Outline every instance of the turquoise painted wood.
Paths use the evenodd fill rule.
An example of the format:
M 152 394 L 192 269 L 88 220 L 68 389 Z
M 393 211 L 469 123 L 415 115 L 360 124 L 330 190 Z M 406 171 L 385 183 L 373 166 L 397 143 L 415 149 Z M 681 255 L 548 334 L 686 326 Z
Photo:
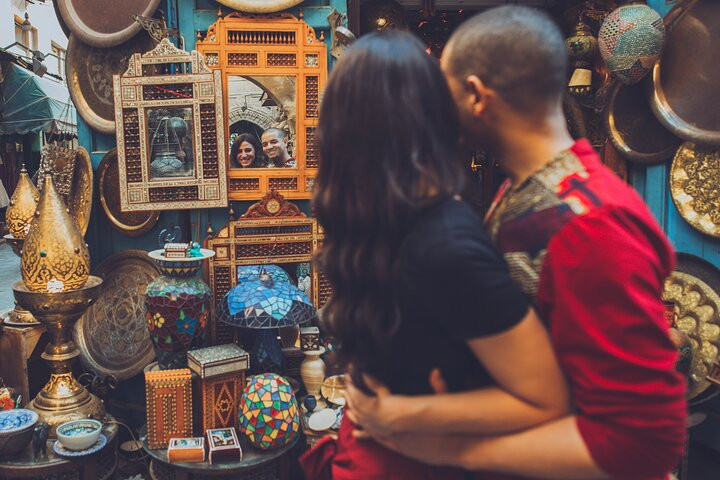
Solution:
M 97 193 L 93 199 L 93 209 L 86 239 L 90 249 L 92 265 L 96 267 L 102 260 L 114 253 L 130 249 L 152 250 L 158 248 L 158 235 L 163 228 L 180 224 L 183 216 L 189 215 L 193 232 L 183 232 L 194 240 L 203 241 L 208 224 L 216 231 L 228 223 L 228 209 L 213 209 L 195 210 L 184 213 L 177 211 L 166 211 L 162 213 L 156 226 L 148 233 L 136 238 L 127 237 L 114 230 L 102 211 Z M 217 21 L 218 3 L 211 0 L 166 0 L 161 4 L 165 12 L 168 26 L 178 29 L 185 41 L 186 50 L 191 50 L 195 47 L 197 31 L 205 32 L 211 24 Z M 340 13 L 347 13 L 346 0 L 305 0 L 301 5 L 288 11 L 298 17 L 301 8 L 305 21 L 316 30 L 318 37 L 323 30 L 328 48 L 328 65 L 332 67 L 334 59 L 329 56 L 330 28 L 327 17 L 335 7 Z M 78 128 L 79 144 L 87 149 L 90 153 L 95 171 L 107 151 L 117 146 L 115 136 L 102 134 L 92 131 L 78 115 Z M 231 202 L 236 215 L 243 214 L 254 201 Z M 298 206 L 306 213 L 310 213 L 309 201 L 297 201 Z M 222 10 L 223 17 L 233 11 L 223 5 Z M 97 181 L 94 186 L 97 192 Z

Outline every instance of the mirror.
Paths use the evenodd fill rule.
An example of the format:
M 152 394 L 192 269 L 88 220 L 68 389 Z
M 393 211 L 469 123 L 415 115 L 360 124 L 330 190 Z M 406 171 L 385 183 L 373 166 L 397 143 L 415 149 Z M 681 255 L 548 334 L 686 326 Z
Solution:
M 296 115 L 296 77 L 291 75 L 281 75 L 265 76 L 228 76 L 229 143 L 228 150 L 230 156 L 229 165 L 231 169 L 254 168 L 297 168 Z
M 169 178 L 194 176 L 194 136 L 192 107 L 160 107 L 162 108 L 146 108 L 148 144 L 150 148 L 149 164 L 150 180 L 159 180 Z

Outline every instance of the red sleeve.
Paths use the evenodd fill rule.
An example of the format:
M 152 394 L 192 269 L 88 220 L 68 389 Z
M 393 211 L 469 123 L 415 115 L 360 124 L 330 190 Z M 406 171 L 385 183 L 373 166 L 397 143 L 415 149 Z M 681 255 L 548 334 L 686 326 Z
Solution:
M 569 378 L 577 411 L 577 425 L 594 459 L 600 467 L 614 478 L 633 479 L 661 478 L 676 465 L 682 452 L 686 412 L 684 379 L 673 370 L 677 354 L 669 338 L 661 298 L 664 281 L 673 268 L 674 255 L 671 247 L 652 219 L 617 207 L 607 207 L 574 219 L 559 232 L 549 244 L 538 296 L 538 307 L 549 322 L 555 348 L 559 359 Z

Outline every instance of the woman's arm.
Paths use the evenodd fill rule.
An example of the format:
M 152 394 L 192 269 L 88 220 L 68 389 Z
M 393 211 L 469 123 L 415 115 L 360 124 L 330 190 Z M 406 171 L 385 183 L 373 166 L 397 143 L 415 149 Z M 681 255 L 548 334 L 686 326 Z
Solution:
M 363 428 L 371 436 L 380 436 L 401 432 L 427 432 L 495 434 L 519 431 L 562 416 L 569 411 L 569 397 L 566 383 L 550 344 L 549 336 L 532 308 L 519 323 L 505 332 L 467 341 L 468 345 L 495 380 L 497 386 L 472 391 L 442 395 L 407 396 L 393 395 L 383 386 L 371 380 L 369 382 L 376 392 L 375 396 L 366 395 L 352 385 L 348 386 L 347 397 L 350 408 L 348 414 L 353 422 Z

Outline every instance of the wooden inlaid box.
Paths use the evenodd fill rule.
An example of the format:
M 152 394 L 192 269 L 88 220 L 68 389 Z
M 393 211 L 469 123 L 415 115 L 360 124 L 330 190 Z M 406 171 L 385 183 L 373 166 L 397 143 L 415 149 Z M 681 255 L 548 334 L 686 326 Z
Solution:
M 147 428 L 147 441 L 149 449 L 167 448 L 171 438 L 183 438 L 192 437 L 193 431 L 191 372 L 187 369 L 181 369 L 149 372 L 145 372 L 146 394 Z
M 191 370 L 197 374 L 195 385 L 196 410 L 202 423 L 202 431 L 225 427 L 236 427 L 238 420 L 239 401 L 243 393 L 245 382 L 245 372 L 249 367 L 249 356 L 247 352 L 235 344 L 228 344 L 188 351 L 188 364 Z

